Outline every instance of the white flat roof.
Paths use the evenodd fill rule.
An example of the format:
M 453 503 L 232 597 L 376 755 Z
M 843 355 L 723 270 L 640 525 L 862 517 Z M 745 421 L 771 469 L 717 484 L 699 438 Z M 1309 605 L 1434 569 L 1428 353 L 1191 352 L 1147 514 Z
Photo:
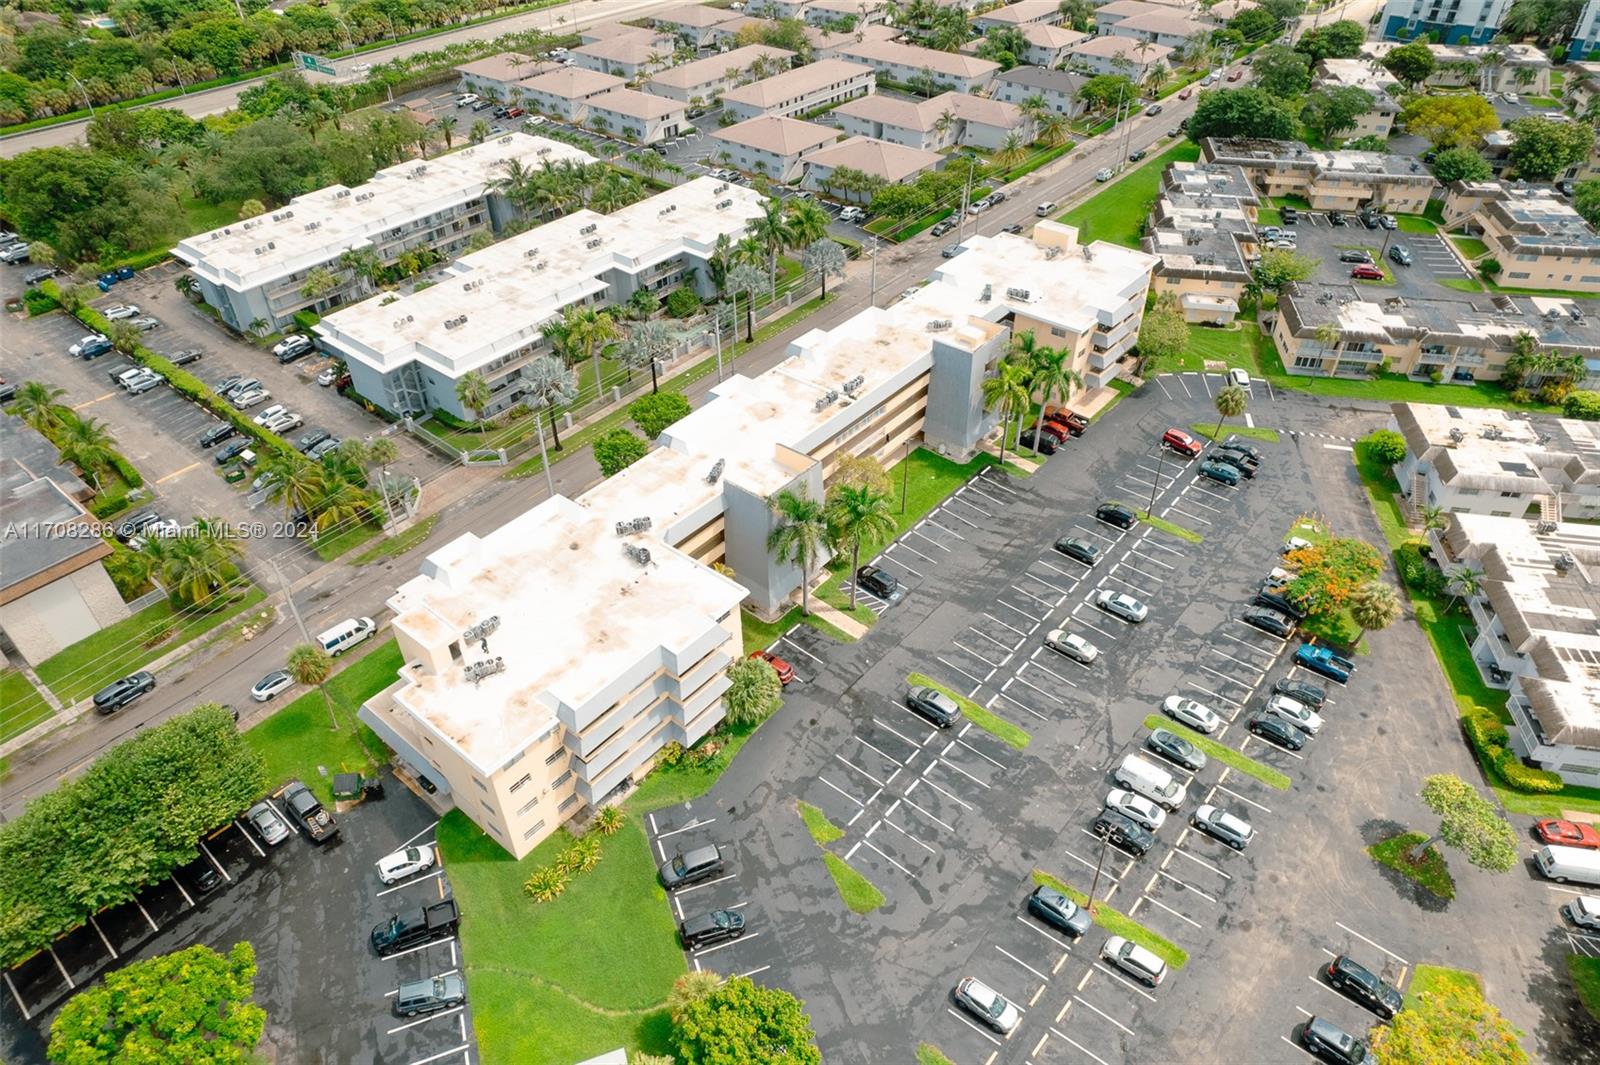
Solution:
M 184 239 L 173 252 L 201 277 L 234 291 L 246 291 L 326 262 L 351 249 L 368 246 L 373 235 L 481 196 L 490 182 L 504 173 L 503 163 L 516 158 L 531 168 L 544 160 L 570 159 L 592 163 L 594 157 L 568 144 L 516 132 L 423 161 L 411 161 L 378 172 L 370 181 L 353 189 L 338 184 L 295 198 L 279 210 Z
M 708 257 L 718 235 L 739 236 L 749 219 L 760 216 L 763 198 L 751 189 L 734 185 L 715 193 L 719 181 L 702 177 L 607 215 L 584 210 L 525 232 L 451 263 L 441 283 L 387 304 L 378 296 L 324 317 L 315 331 L 343 352 L 382 373 L 416 359 L 452 378 L 538 340 L 542 326 L 567 306 L 608 288 L 602 277 L 609 270 L 637 272 L 693 248 Z

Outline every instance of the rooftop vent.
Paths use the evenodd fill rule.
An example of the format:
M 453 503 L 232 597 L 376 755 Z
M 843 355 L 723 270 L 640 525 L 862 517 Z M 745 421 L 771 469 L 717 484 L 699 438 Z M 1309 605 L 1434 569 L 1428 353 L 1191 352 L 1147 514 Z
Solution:
M 715 186 L 713 190 L 714 195 L 719 194 L 727 190 L 729 186 L 724 182 Z
M 658 217 L 662 217 L 668 214 L 675 212 L 677 209 L 677 205 L 673 204 L 665 207 L 658 211 Z
M 586 248 L 591 250 L 601 246 L 604 242 L 604 238 L 595 238 L 586 242 Z
M 591 223 L 579 229 L 580 235 L 586 236 L 593 233 L 597 230 L 597 223 Z
M 1458 444 L 1462 442 L 1466 439 L 1466 435 L 1465 431 L 1457 427 L 1453 427 L 1449 429 L 1449 435 L 1452 442 Z
M 950 329 L 953 322 L 949 319 L 936 319 L 927 322 L 926 327 L 929 332 L 937 332 Z
M 464 640 L 471 642 L 483 640 L 494 633 L 502 623 L 498 615 L 493 615 L 480 621 L 464 630 L 462 635 Z
M 626 521 L 616 522 L 614 526 L 616 534 L 620 537 L 642 533 L 648 531 L 652 526 L 652 519 L 646 515 Z
M 533 270 L 536 272 L 546 269 L 548 265 L 548 260 L 541 260 L 533 266 Z
M 335 199 L 340 199 L 349 197 L 351 195 L 351 191 L 347 189 L 336 192 Z
M 524 252 L 524 258 L 533 258 L 537 255 L 539 250 L 537 247 L 533 247 Z
M 465 677 L 476 686 L 484 679 L 504 671 L 505 665 L 502 657 L 482 660 L 467 664 L 463 670 Z
M 461 315 L 454 318 L 448 319 L 444 322 L 444 327 L 448 330 L 452 330 L 465 325 L 468 319 L 466 315 Z
M 314 221 L 306 224 L 304 228 L 307 232 L 319 229 L 322 223 L 319 221 Z
M 715 484 L 720 478 L 725 468 L 725 459 L 718 459 L 709 472 L 706 477 L 707 484 Z
M 980 303 L 988 303 L 992 298 L 992 284 L 986 283 L 983 288 L 980 298 Z M 1050 251 L 1056 251 L 1053 247 Z
M 730 198 L 718 202 L 716 205 L 716 209 L 721 210 L 733 206 L 733 200 Z
M 625 554 L 633 561 L 640 566 L 648 566 L 651 562 L 651 554 L 648 548 L 630 543 L 623 545 Z
M 1017 287 L 1008 287 L 1006 293 L 1008 298 L 1026 302 L 1031 299 L 1031 291 L 1025 288 Z
M 537 149 L 536 154 L 542 156 L 550 153 L 552 149 L 547 146 Z
M 815 412 L 819 412 L 837 401 L 839 397 L 839 391 L 830 389 L 816 400 L 813 408 Z
M 1564 551 L 1563 553 L 1552 560 L 1555 568 L 1557 572 L 1564 575 L 1576 566 L 1576 560 L 1573 554 L 1569 551 Z

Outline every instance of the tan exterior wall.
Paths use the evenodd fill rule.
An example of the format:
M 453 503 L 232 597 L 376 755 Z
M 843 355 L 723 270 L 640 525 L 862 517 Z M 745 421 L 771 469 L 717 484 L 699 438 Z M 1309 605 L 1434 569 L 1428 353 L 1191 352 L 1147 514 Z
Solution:
M 35 665 L 68 646 L 90 636 L 111 624 L 129 616 L 129 610 L 99 562 L 77 570 L 0 607 L 0 627 L 27 662 Z
M 1585 292 L 1600 292 L 1600 258 L 1571 255 L 1534 255 L 1517 249 L 1507 239 L 1507 232 L 1489 212 L 1479 212 L 1474 219 L 1483 230 L 1483 239 L 1490 249 L 1490 254 L 1499 260 L 1503 270 L 1496 280 L 1506 287 L 1543 288 Z
M 1181 300 L 1184 295 L 1197 295 L 1221 297 L 1239 300 L 1243 294 L 1244 284 L 1235 281 L 1215 280 L 1192 277 L 1182 277 L 1160 274 L 1158 266 L 1158 272 L 1152 282 L 1152 286 L 1157 295 L 1171 294 Z

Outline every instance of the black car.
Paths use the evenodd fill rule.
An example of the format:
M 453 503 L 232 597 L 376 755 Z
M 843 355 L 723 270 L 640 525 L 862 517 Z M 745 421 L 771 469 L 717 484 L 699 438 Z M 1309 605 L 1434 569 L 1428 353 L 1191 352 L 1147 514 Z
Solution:
M 1210 457 L 1210 461 L 1230 466 L 1237 470 L 1243 478 L 1252 479 L 1256 476 L 1257 464 L 1244 455 L 1225 449 L 1215 449 Z
M 684 852 L 679 852 L 671 859 L 660 866 L 659 873 L 661 884 L 669 890 L 712 878 L 723 871 L 725 864 L 719 848 L 713 843 Z
M 123 543 L 127 543 L 146 527 L 161 520 L 159 513 L 153 510 L 145 510 L 136 513 L 123 521 L 116 527 L 115 534 L 116 538 Z
M 1113 502 L 1106 502 L 1097 507 L 1095 515 L 1098 519 L 1114 526 L 1124 529 L 1131 529 L 1137 520 L 1137 516 L 1134 511 L 1121 504 Z
M 1298 212 L 1296 208 L 1286 207 L 1280 211 L 1281 222 L 1285 225 L 1292 225 L 1297 224 L 1298 218 Z
M 305 432 L 296 440 L 295 445 L 302 453 L 308 452 L 317 445 L 330 438 L 332 434 L 323 429 L 313 428 Z
M 1326 690 L 1317 684 L 1291 677 L 1277 679 L 1272 688 L 1274 693 L 1285 695 L 1298 701 L 1311 709 L 1320 711 L 1326 699 Z
M 215 464 L 219 466 L 226 465 L 250 448 L 250 440 L 241 440 L 221 448 L 214 457 Z
M 93 695 L 93 703 L 97 711 L 102 714 L 110 714 L 120 709 L 155 688 L 156 680 L 149 671 L 140 671 L 116 680 Z
M 689 950 L 739 938 L 745 932 L 745 922 L 742 915 L 733 910 L 716 910 L 706 913 L 688 917 L 679 925 L 679 937 L 684 949 Z
M 1036 435 L 1033 429 L 1028 429 L 1020 434 L 1018 441 L 1020 446 L 1048 456 L 1055 454 L 1059 445 L 1058 439 L 1052 434 L 1041 431 Z
M 930 228 L 930 233 L 933 237 L 937 237 L 941 236 L 955 228 L 956 224 L 955 220 L 946 218 L 937 223 Z
M 1259 464 L 1262 458 L 1262 452 L 1254 446 L 1237 440 L 1230 440 L 1219 445 L 1219 449 L 1235 452 L 1247 456 L 1253 461 Z
M 1360 1065 L 1367 1060 L 1368 1048 L 1366 1042 L 1346 1032 L 1331 1022 L 1313 1015 L 1303 1025 L 1300 1035 L 1300 1044 L 1313 1055 L 1331 1065 Z
M 1041 885 L 1028 897 L 1027 906 L 1028 911 L 1045 923 L 1075 938 L 1082 936 L 1089 928 L 1092 922 L 1088 912 L 1056 889 Z
M 169 356 L 169 361 L 178 366 L 188 365 L 201 359 L 204 353 L 199 349 L 183 349 Z
M 1207 756 L 1197 746 L 1166 728 L 1157 728 L 1147 735 L 1145 742 L 1146 748 L 1164 758 L 1189 770 L 1197 772 L 1205 767 L 1208 761 Z
M 179 871 L 182 880 L 197 894 L 208 894 L 222 885 L 223 878 L 211 862 L 203 856 L 182 867 Z
M 960 709 L 956 701 L 942 691 L 929 687 L 917 687 L 909 690 L 905 700 L 908 708 L 940 729 L 946 729 L 952 726 L 959 717 Z
M 1339 955 L 1326 967 L 1325 975 L 1329 984 L 1355 1001 L 1371 1010 L 1385 1020 L 1391 1020 L 1402 1009 L 1403 999 L 1397 989 L 1346 955 Z
M 1247 720 L 1246 727 L 1252 734 L 1292 751 L 1298 751 L 1304 747 L 1306 740 L 1305 734 L 1281 718 L 1261 712 L 1256 712 Z
M 1128 156 L 1129 162 L 1138 162 L 1147 156 L 1148 152 L 1146 149 L 1140 149 L 1133 152 Z
M 1240 619 L 1253 627 L 1282 639 L 1287 639 L 1294 629 L 1294 622 L 1273 611 L 1258 609 L 1245 611 Z
M 886 600 L 892 600 L 900 594 L 900 586 L 896 577 L 882 568 L 871 565 L 866 565 L 859 568 L 856 575 L 856 580 L 859 587 L 873 595 Z
M 1097 562 L 1098 550 L 1095 545 L 1081 539 L 1073 537 L 1060 537 L 1055 542 L 1054 547 L 1056 551 L 1088 566 L 1092 566 Z
M 1331 211 L 1328 216 L 1328 220 L 1332 226 L 1343 227 L 1348 225 L 1348 221 L 1343 212 L 1337 211 Z
M 209 429 L 200 435 L 198 442 L 203 449 L 208 449 L 224 440 L 236 435 L 238 431 L 236 427 L 230 423 L 221 423 Z
M 1256 594 L 1252 601 L 1253 605 L 1265 607 L 1284 615 L 1296 622 L 1304 620 L 1306 613 L 1286 596 L 1277 592 L 1264 590 Z
M 1103 808 L 1090 828 L 1093 833 L 1135 856 L 1144 856 L 1155 843 L 1154 834 L 1119 811 Z
M 44 266 L 29 271 L 24 277 L 24 283 L 28 285 L 35 285 L 59 274 L 61 270 L 52 266 Z
M 1338 258 L 1340 262 L 1356 264 L 1369 264 L 1373 261 L 1370 253 L 1359 249 L 1348 249 L 1340 252 Z

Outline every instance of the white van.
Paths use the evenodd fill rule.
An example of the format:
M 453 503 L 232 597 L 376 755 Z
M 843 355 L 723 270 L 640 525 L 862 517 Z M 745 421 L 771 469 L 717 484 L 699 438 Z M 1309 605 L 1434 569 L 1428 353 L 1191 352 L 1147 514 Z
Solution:
M 318 635 L 318 642 L 328 654 L 336 656 L 366 639 L 376 631 L 375 622 L 370 618 L 363 617 L 359 619 L 348 618 Z
M 1539 847 L 1535 852 L 1535 863 L 1545 877 L 1560 883 L 1571 881 L 1592 885 L 1600 885 L 1600 851 L 1556 845 Z
M 1186 785 L 1175 779 L 1172 774 L 1137 755 L 1128 754 L 1113 772 L 1113 778 L 1120 785 L 1170 810 L 1176 810 L 1186 799 Z

